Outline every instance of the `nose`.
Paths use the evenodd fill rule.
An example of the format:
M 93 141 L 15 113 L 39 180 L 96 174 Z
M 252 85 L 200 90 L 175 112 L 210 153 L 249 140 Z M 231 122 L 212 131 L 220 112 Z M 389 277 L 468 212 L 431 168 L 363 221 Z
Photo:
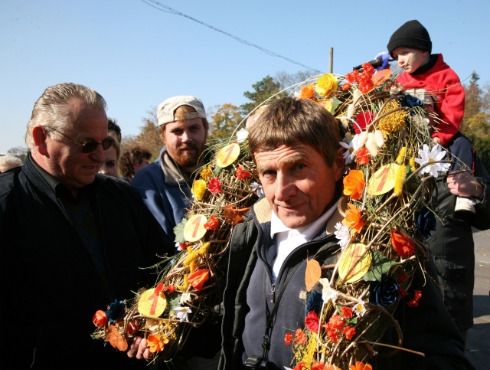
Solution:
M 101 163 L 105 160 L 104 150 L 101 144 L 98 144 L 96 150 L 90 154 L 90 158 L 95 161 Z
M 275 193 L 275 200 L 282 202 L 287 202 L 293 195 L 294 197 L 296 187 L 290 177 L 280 172 L 276 174 Z

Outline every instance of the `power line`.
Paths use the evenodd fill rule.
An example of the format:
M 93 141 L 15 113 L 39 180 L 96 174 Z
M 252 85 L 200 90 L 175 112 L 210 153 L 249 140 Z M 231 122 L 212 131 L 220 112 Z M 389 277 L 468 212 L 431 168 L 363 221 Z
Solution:
M 172 14 L 183 17 L 201 25 L 205 27 L 229 37 L 243 44 L 257 49 L 261 51 L 270 56 L 279 58 L 284 60 L 290 63 L 297 65 L 312 71 L 316 73 L 321 73 L 321 71 L 301 63 L 268 49 L 225 31 L 207 23 L 177 10 L 168 6 L 157 1 L 151 0 L 140 0 L 152 7 L 163 12 Z

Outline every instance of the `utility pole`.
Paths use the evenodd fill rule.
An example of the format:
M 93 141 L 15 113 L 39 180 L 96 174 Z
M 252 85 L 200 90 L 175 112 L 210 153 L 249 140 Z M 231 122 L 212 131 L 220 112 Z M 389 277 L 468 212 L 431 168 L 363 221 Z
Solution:
M 330 65 L 329 72 L 332 73 L 333 73 L 333 61 L 334 51 L 333 47 L 330 47 Z

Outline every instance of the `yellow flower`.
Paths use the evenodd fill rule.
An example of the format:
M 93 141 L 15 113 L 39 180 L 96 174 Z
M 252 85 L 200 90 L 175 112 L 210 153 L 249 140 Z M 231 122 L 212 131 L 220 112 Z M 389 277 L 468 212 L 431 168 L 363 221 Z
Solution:
M 204 180 L 206 181 L 210 179 L 213 175 L 212 168 L 209 166 L 205 166 L 200 172 L 200 177 Z
M 396 100 L 392 100 L 388 102 L 378 114 L 380 116 L 386 115 L 379 120 L 378 127 L 385 135 L 398 131 L 404 126 L 406 117 L 408 115 L 406 111 L 399 108 L 401 107 L 400 103 Z
M 187 251 L 188 251 L 186 256 L 183 262 L 184 266 L 190 266 L 190 265 L 198 256 L 199 255 L 198 252 L 190 248 L 188 248 Z
M 202 200 L 207 188 L 206 181 L 202 179 L 194 180 L 191 191 L 195 200 L 198 201 Z
M 394 192 L 395 195 L 398 196 L 402 195 L 404 182 L 405 180 L 407 169 L 405 165 L 399 165 L 396 171 L 395 177 Z
M 209 242 L 202 243 L 198 250 L 198 254 L 201 256 L 203 256 L 207 254 L 211 245 L 212 244 L 208 241 Z
M 415 158 L 413 157 L 411 157 L 409 161 L 409 165 L 412 172 L 415 172 L 417 168 L 416 169 L 416 165 Z
M 336 77 L 332 74 L 328 73 L 321 76 L 318 79 L 315 86 L 315 90 L 318 95 L 322 97 L 328 97 L 334 94 L 337 89 L 338 85 Z

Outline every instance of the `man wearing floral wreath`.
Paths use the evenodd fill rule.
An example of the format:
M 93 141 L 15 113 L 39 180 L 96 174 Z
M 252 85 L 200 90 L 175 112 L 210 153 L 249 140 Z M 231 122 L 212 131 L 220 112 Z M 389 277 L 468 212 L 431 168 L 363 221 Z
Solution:
M 224 295 L 224 315 L 222 327 L 222 353 L 219 369 L 284 369 L 294 366 L 292 350 L 284 344 L 297 327 L 301 332 L 305 325 L 318 332 L 318 323 L 305 316 L 305 307 L 312 304 L 306 301 L 305 274 L 307 261 L 316 260 L 324 266 L 335 264 L 340 251 L 339 241 L 334 233 L 334 225 L 341 220 L 337 206 L 342 190 L 342 177 L 344 169 L 343 154 L 339 146 L 340 136 L 337 122 L 323 107 L 309 100 L 299 100 L 287 97 L 273 102 L 259 117 L 250 130 L 248 140 L 265 196 L 254 205 L 250 220 L 236 227 L 231 241 L 227 283 Z M 405 305 L 400 305 L 396 313 L 404 335 L 406 347 L 424 353 L 423 356 L 401 351 L 390 357 L 382 356 L 383 348 L 374 347 L 373 355 L 379 351 L 362 369 L 441 369 L 472 369 L 464 356 L 462 339 L 444 308 L 437 290 L 429 280 L 426 285 L 420 287 L 423 298 L 416 310 L 405 309 Z M 337 326 L 354 313 L 351 308 L 345 307 L 338 320 L 327 325 Z M 390 293 L 376 298 L 377 302 L 391 300 Z M 356 331 L 344 330 L 342 335 L 352 339 Z

